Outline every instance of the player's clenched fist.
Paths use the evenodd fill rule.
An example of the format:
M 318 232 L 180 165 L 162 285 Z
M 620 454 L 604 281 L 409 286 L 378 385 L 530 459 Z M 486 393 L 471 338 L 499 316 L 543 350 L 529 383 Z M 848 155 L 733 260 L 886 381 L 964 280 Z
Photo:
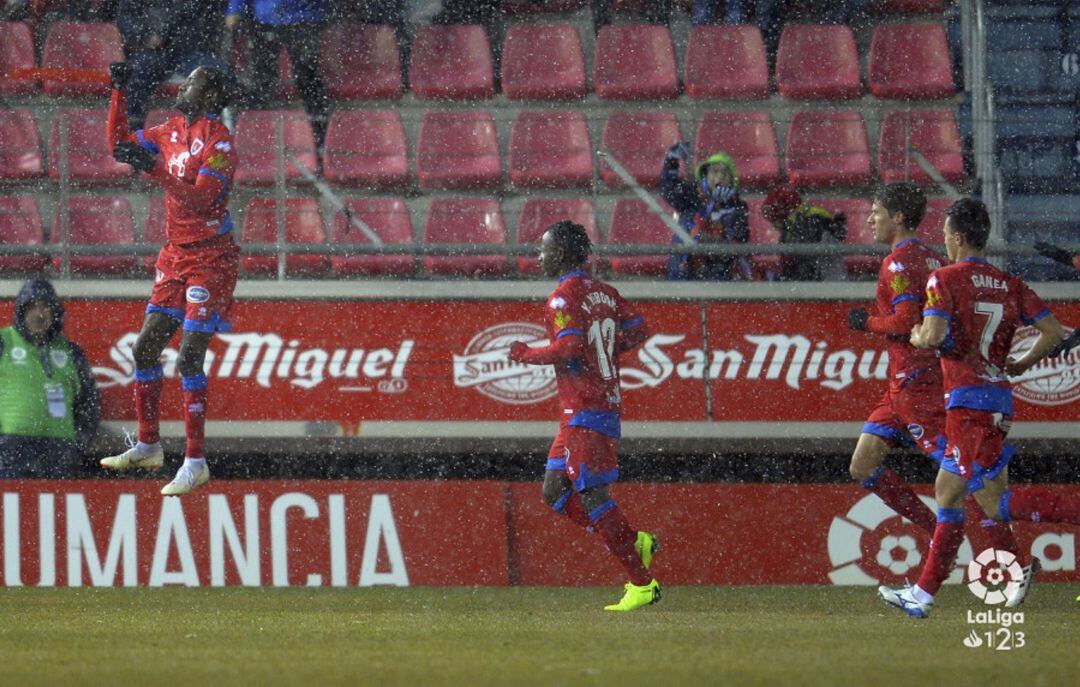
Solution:
M 116 144 L 113 151 L 113 157 L 119 162 L 130 165 L 137 170 L 149 173 L 153 171 L 156 163 L 156 155 L 136 143 L 130 142 L 121 142 Z
M 849 328 L 853 330 L 864 331 L 867 329 L 867 323 L 869 316 L 867 309 L 863 308 L 856 308 L 849 311 L 847 316 Z
M 529 347 L 526 343 L 520 341 L 516 341 L 511 344 L 508 356 L 510 360 L 517 362 L 523 362 Z
M 111 86 L 115 89 L 122 90 L 126 88 L 131 77 L 132 71 L 131 66 L 125 62 L 117 62 L 109 64 L 109 73 Z

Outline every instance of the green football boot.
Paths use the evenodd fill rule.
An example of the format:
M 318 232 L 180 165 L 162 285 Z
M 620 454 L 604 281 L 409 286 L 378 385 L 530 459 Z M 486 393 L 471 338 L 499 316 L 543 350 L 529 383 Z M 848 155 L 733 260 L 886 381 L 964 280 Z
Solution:
M 625 586 L 625 594 L 618 604 L 605 606 L 605 610 L 625 612 L 658 602 L 661 598 L 661 589 L 657 580 L 653 579 L 648 585 L 638 586 L 628 582 Z

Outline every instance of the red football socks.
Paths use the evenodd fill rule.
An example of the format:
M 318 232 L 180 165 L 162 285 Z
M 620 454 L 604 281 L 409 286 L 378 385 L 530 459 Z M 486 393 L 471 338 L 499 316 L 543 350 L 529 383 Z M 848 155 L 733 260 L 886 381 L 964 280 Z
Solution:
M 885 468 L 877 477 L 875 482 L 870 490 L 880 498 L 888 506 L 898 513 L 929 533 L 934 533 L 936 525 L 934 513 L 927 505 L 922 502 L 912 489 L 910 485 L 891 469 Z
M 159 428 L 160 424 L 160 401 L 162 386 L 161 376 L 147 381 L 136 380 L 133 385 L 138 425 L 138 440 L 146 444 L 157 444 L 160 440 Z
M 1080 501 L 1067 498 L 1049 489 L 1042 487 L 1020 487 L 1007 492 L 1003 501 L 1007 504 L 1002 515 L 1013 520 L 1027 520 L 1035 522 L 1050 522 L 1080 524 Z
M 574 523 L 580 527 L 590 532 L 594 531 L 593 524 L 584 508 L 579 495 L 575 492 L 572 492 L 560 512 L 567 517 Z
M 184 391 L 184 414 L 187 443 L 185 456 L 189 458 L 205 458 L 205 427 L 207 392 L 206 388 L 201 389 Z
M 637 536 L 635 531 L 631 529 L 625 517 L 612 500 L 608 502 L 596 510 L 604 509 L 595 520 L 595 524 L 604 540 L 607 547 L 628 573 L 631 583 L 638 586 L 648 585 L 651 579 L 640 558 L 635 548 Z
M 1026 557 L 1022 552 L 1013 532 L 1010 523 L 1006 521 L 999 521 L 989 518 L 975 499 L 969 497 L 966 502 L 968 509 L 968 521 L 978 522 L 980 530 L 984 533 L 987 543 L 971 541 L 976 554 L 988 546 L 997 550 L 1007 551 L 1017 557 L 1022 566 L 1027 564 Z
M 939 509 L 938 520 L 927 558 L 917 584 L 919 588 L 931 595 L 936 594 L 952 569 L 960 546 L 964 538 L 964 512 L 962 508 L 956 509 Z

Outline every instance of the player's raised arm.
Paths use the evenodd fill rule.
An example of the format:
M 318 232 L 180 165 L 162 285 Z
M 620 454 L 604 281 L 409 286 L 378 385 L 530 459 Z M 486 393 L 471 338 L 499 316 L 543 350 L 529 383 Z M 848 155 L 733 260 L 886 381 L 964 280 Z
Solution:
M 136 141 L 134 134 L 130 131 L 126 114 L 126 88 L 131 76 L 131 67 L 125 62 L 117 62 L 109 65 L 110 82 L 112 87 L 107 124 L 107 134 L 110 151 L 114 149 L 118 143 Z

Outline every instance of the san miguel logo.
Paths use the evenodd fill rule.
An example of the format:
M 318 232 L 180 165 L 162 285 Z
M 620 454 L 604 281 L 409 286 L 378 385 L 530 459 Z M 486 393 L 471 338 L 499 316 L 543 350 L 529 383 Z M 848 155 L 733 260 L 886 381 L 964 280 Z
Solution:
M 408 388 L 405 372 L 415 341 L 407 339 L 400 342 L 396 348 L 382 347 L 375 348 L 339 347 L 330 350 L 319 347 L 303 347 L 301 340 L 284 338 L 274 333 L 243 332 L 219 334 L 207 354 L 206 375 L 220 379 L 252 379 L 260 387 L 267 388 L 282 381 L 303 389 L 312 389 L 331 379 L 339 380 L 338 391 L 370 391 L 375 389 L 385 393 L 400 393 Z M 92 367 L 100 388 L 129 385 L 133 381 L 135 333 L 126 333 L 109 350 L 110 365 Z M 178 351 L 167 347 L 162 356 L 165 377 L 175 377 Z
M 1018 377 L 1011 378 L 1014 395 L 1032 404 L 1046 406 L 1064 405 L 1080 398 L 1080 349 L 1075 348 L 1067 355 L 1043 360 Z M 1031 348 L 1038 336 L 1038 331 L 1032 327 L 1024 327 L 1016 332 L 1009 357 L 1017 358 Z
M 544 327 L 535 324 L 518 322 L 497 324 L 480 332 L 469 341 L 463 354 L 453 356 L 454 386 L 472 388 L 495 400 L 512 404 L 529 404 L 543 401 L 554 396 L 557 392 L 553 366 L 538 366 L 521 364 L 508 360 L 508 355 L 511 343 L 521 341 L 531 344 L 547 344 Z

